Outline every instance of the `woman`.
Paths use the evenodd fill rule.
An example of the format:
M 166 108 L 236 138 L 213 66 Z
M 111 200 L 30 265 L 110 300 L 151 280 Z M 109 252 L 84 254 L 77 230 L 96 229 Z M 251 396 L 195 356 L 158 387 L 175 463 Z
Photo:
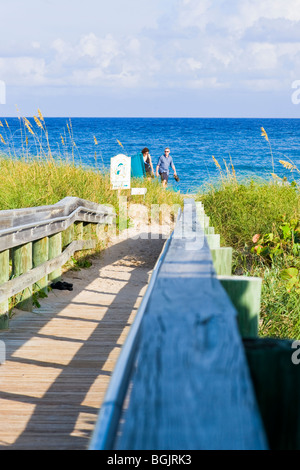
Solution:
M 152 161 L 148 148 L 144 148 L 142 151 L 143 158 L 145 166 L 146 175 L 148 178 L 153 176 L 154 174 L 154 173 Z

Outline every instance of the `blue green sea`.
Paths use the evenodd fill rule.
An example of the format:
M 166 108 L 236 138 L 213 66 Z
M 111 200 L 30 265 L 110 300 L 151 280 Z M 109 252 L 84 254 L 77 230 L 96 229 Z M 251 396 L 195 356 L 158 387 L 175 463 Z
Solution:
M 269 179 L 273 170 L 271 152 L 273 156 L 275 173 L 279 176 L 293 180 L 293 174 L 279 163 L 279 160 L 292 161 L 300 168 L 300 119 L 266 119 L 252 118 L 246 119 L 222 118 L 57 118 L 45 118 L 52 153 L 63 160 L 74 161 L 75 164 L 109 170 L 110 158 L 120 153 L 132 156 L 139 152 L 145 147 L 149 147 L 154 166 L 167 145 L 170 149 L 180 180 L 177 184 L 173 178 L 171 171 L 170 185 L 176 191 L 193 192 L 206 183 L 214 182 L 220 173 L 212 157 L 216 159 L 226 175 L 226 164 L 229 170 L 233 167 L 239 179 L 250 176 Z M 5 142 L 0 141 L 0 152 L 20 156 L 27 152 L 34 156 L 40 152 L 40 145 L 48 151 L 44 132 L 38 128 L 33 118 L 29 118 L 37 138 L 30 134 L 18 118 L 0 118 L 2 125 L 0 132 Z M 266 130 L 269 142 L 261 135 L 261 126 Z M 29 145 L 25 147 L 25 131 Z

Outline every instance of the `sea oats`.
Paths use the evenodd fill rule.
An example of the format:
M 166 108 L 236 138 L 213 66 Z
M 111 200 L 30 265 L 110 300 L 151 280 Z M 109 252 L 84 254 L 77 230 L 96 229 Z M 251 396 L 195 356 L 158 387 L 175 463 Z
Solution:
M 268 136 L 264 128 L 262 126 L 261 128 L 261 136 L 263 136 L 265 138 L 269 145 L 271 157 L 272 163 L 272 169 L 273 173 L 275 172 L 274 167 L 274 161 L 273 154 L 270 141 L 269 140 Z
M 34 130 L 33 132 L 32 126 L 28 119 L 26 117 L 22 118 L 24 119 L 24 122 L 25 126 L 32 135 L 34 135 Z
M 221 169 L 221 166 L 220 165 L 214 156 L 212 156 L 212 158 L 214 162 L 217 167 L 217 168 Z
M 293 170 L 296 169 L 296 166 L 289 162 L 283 160 L 279 160 L 279 164 L 280 162 L 284 167 L 285 168 L 289 170 Z
M 43 129 L 43 125 L 42 124 L 38 118 L 37 116 L 33 116 L 33 117 L 35 121 L 35 122 L 39 128 Z
M 268 136 L 264 128 L 262 126 L 261 128 L 261 133 L 262 131 L 261 136 L 262 136 L 268 141 L 269 141 Z
M 38 115 L 40 119 L 40 120 L 44 122 L 44 118 L 39 108 L 38 110 Z
M 26 120 L 25 123 L 25 125 L 29 132 L 33 135 L 35 135 L 34 132 L 31 127 L 29 122 Z

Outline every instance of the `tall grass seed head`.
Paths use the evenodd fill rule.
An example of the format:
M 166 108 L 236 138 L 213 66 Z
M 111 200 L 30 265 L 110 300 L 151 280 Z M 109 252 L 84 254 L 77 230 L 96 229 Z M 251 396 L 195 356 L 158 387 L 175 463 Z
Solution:
M 44 122 L 44 118 L 40 109 L 38 109 L 38 115 L 40 119 L 40 120 Z
M 212 156 L 212 158 L 214 162 L 217 167 L 217 168 L 221 169 L 221 166 L 220 165 L 214 156 Z
M 296 166 L 289 162 L 283 160 L 279 160 L 279 164 L 280 162 L 284 167 L 285 168 L 292 171 L 292 170 L 296 169 Z
M 264 128 L 262 126 L 261 128 L 261 133 L 262 131 L 261 136 L 262 136 L 268 141 L 269 141 L 268 136 Z
M 37 116 L 33 116 L 33 117 L 35 121 L 35 122 L 39 128 L 43 129 L 43 125 L 42 124 L 38 118 Z

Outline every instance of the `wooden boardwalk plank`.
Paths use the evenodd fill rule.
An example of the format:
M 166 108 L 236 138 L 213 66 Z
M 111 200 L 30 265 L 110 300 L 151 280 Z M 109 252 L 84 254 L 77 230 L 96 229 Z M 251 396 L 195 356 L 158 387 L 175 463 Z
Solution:
M 31 313 L 18 311 L 11 321 L 9 330 L 0 332 L 0 339 L 6 343 L 6 362 L 0 366 L 0 449 L 87 449 L 92 432 L 115 364 L 145 290 L 151 271 L 164 243 L 163 239 L 154 240 L 146 239 L 132 240 L 125 237 L 122 241 L 107 249 L 102 259 L 94 260 L 93 266 L 87 270 L 66 273 L 64 279 L 74 284 L 74 291 L 52 291 L 47 298 L 41 301 L 41 308 Z

